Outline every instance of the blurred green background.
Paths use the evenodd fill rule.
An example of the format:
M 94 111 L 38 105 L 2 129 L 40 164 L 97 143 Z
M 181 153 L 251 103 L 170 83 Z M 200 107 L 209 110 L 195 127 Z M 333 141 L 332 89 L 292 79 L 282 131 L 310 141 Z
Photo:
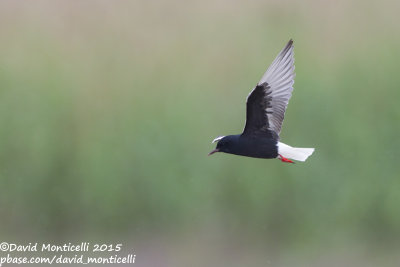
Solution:
M 118 241 L 135 250 L 138 266 L 395 266 L 400 263 L 400 179 L 399 170 L 400 92 L 399 87 L 400 1 L 276 1 L 222 1 L 12 1 L 0 2 L 0 240 L 27 242 L 42 240 L 61 243 L 92 240 L 105 242 Z M 281 138 L 285 143 L 300 147 L 316 147 L 316 152 L 306 163 L 284 164 L 277 160 L 261 160 L 222 154 L 207 157 L 207 153 L 215 147 L 209 143 L 215 136 L 240 133 L 245 121 L 245 98 L 275 57 L 291 37 L 295 40 L 296 73 L 295 89 L 287 111 Z

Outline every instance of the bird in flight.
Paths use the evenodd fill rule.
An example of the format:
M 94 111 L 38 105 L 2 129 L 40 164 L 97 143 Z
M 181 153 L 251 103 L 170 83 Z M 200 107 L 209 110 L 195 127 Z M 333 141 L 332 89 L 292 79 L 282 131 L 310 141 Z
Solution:
M 286 109 L 290 98 L 292 94 L 295 75 L 293 43 L 291 39 L 278 55 L 262 77 L 260 81 L 247 97 L 246 110 L 246 123 L 242 134 L 236 135 L 220 136 L 214 139 L 212 143 L 218 142 L 216 148 L 207 155 L 211 155 L 217 152 L 223 152 L 238 155 L 259 158 L 275 158 L 279 159 L 283 162 L 294 163 L 291 159 L 300 161 L 304 161 L 314 152 L 314 148 L 300 148 L 292 147 L 281 142 L 279 136 Z

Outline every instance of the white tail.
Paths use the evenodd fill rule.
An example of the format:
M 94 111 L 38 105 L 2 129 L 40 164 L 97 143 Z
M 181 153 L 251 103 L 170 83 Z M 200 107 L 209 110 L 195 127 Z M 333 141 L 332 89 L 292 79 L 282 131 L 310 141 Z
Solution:
M 313 153 L 315 149 L 313 148 L 300 148 L 292 147 L 283 143 L 279 142 L 278 141 L 277 147 L 278 145 L 278 154 L 283 156 L 283 157 L 300 161 L 304 161 Z

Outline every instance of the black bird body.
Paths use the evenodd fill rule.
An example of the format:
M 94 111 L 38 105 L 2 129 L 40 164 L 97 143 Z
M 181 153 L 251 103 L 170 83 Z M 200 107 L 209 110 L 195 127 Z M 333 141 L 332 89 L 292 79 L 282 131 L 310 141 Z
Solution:
M 217 144 L 217 148 L 219 152 L 223 152 L 238 155 L 257 158 L 274 158 L 278 157 L 277 141 L 271 138 L 264 137 L 260 137 L 256 138 L 240 134 L 238 135 L 232 135 L 226 136 Z
M 210 152 L 209 155 L 219 152 L 223 152 L 243 156 L 259 158 L 277 158 L 285 162 L 289 162 L 294 163 L 288 158 L 297 160 L 304 161 L 313 153 L 314 148 L 298 148 L 292 147 L 280 142 L 279 135 L 287 106 L 292 94 L 295 74 L 294 71 L 294 61 L 293 42 L 291 39 L 283 50 L 279 54 L 265 73 L 259 82 L 251 92 L 247 98 L 246 109 L 246 120 L 245 127 L 242 134 L 223 136 L 215 138 L 212 143 L 218 142 L 216 149 Z

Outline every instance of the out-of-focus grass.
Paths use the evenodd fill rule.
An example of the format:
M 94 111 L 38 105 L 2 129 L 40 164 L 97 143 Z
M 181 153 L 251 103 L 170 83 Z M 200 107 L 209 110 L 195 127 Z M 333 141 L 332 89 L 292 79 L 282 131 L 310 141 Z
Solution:
M 153 232 L 166 235 L 216 231 L 227 238 L 222 243 L 262 244 L 280 253 L 312 250 L 325 244 L 327 248 L 361 242 L 369 249 L 387 250 L 399 243 L 400 216 L 398 210 L 400 198 L 398 172 L 400 116 L 397 64 L 400 60 L 397 11 L 398 4 L 355 2 L 318 3 L 314 1 L 291 3 L 253 1 L 243 4 L 224 1 L 195 3 L 172 1 L 149 2 L 97 1 L 81 3 L 59 2 L 19 3 L 3 1 L 0 11 L 0 180 L 0 235 L 10 238 L 39 237 L 45 239 L 65 240 L 64 236 L 108 238 L 129 234 L 135 236 L 151 236 Z M 288 109 L 281 139 L 291 145 L 317 148 L 315 153 L 305 164 L 287 165 L 275 160 L 261 160 L 225 155 L 205 156 L 212 147 L 209 143 L 216 135 L 240 133 L 244 124 L 245 97 L 289 38 L 295 38 L 297 74 L 294 93 Z

